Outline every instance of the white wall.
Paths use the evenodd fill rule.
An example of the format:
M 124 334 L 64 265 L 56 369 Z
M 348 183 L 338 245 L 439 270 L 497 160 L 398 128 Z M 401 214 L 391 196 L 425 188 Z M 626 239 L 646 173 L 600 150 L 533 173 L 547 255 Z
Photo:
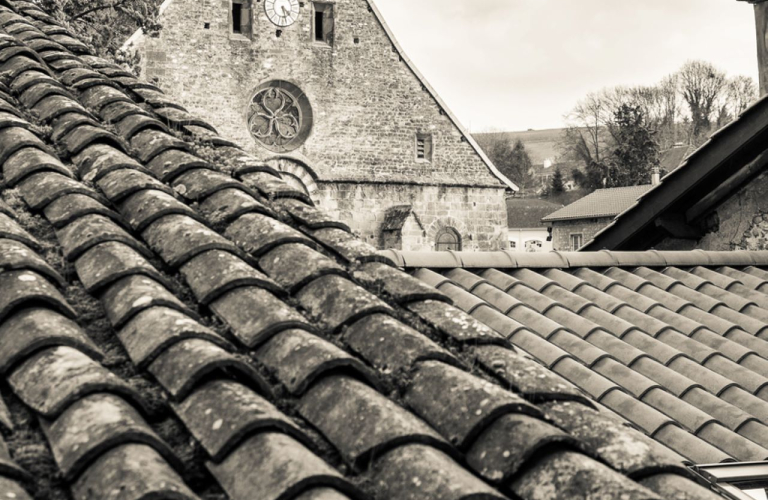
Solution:
M 511 251 L 522 252 L 526 252 L 526 242 L 533 241 L 541 241 L 541 247 L 535 251 L 548 252 L 553 250 L 553 246 L 551 241 L 547 241 L 549 234 L 547 228 L 509 228 L 508 232 L 509 236 Z

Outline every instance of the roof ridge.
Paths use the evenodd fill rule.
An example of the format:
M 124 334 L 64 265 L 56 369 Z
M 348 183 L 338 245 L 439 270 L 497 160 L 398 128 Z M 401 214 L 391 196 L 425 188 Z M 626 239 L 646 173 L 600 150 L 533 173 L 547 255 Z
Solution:
M 439 252 L 415 251 L 405 251 L 392 249 L 378 252 L 383 256 L 403 268 L 419 268 L 424 267 L 436 269 L 453 268 L 483 269 L 492 267 L 505 269 L 526 268 L 549 268 L 564 269 L 582 267 L 632 267 L 643 266 L 656 267 L 679 266 L 768 266 L 768 251 L 708 251 L 702 250 L 680 251 L 663 251 L 651 250 L 639 252 L 615 251 L 604 250 L 588 252 L 516 252 L 512 251 L 468 252 L 443 251 Z

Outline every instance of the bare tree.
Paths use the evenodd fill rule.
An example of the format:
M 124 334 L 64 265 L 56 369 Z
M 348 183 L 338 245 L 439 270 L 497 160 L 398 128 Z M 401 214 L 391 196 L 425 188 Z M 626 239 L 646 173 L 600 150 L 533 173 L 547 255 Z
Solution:
M 584 170 L 606 165 L 617 146 L 623 144 L 622 131 L 627 128 L 619 123 L 614 112 L 626 106 L 636 111 L 660 151 L 665 151 L 680 142 L 697 145 L 703 142 L 714 127 L 722 127 L 738 115 L 757 98 L 756 84 L 751 78 L 740 76 L 728 79 L 724 73 L 709 63 L 700 61 L 687 62 L 678 72 L 664 78 L 654 86 L 614 87 L 591 93 L 577 103 L 572 112 L 565 117 L 568 126 L 558 146 L 566 159 L 579 163 Z
M 702 61 L 689 61 L 682 67 L 678 73 L 679 86 L 682 97 L 687 104 L 693 128 L 692 134 L 695 141 L 700 142 L 712 128 L 713 122 L 722 117 L 721 108 L 718 104 L 720 99 L 727 90 L 727 81 L 725 73 L 718 69 L 710 63 Z
M 562 153 L 574 160 L 588 164 L 592 161 L 601 161 L 605 151 L 610 145 L 610 134 L 607 126 L 612 118 L 611 109 L 617 97 L 615 89 L 605 89 L 599 92 L 589 94 L 577 103 L 576 107 L 566 116 L 568 127 L 561 142 L 560 147 Z
M 756 82 L 751 78 L 743 75 L 739 75 L 729 79 L 727 87 L 727 97 L 731 114 L 735 117 L 742 113 L 748 107 L 758 99 L 758 92 Z

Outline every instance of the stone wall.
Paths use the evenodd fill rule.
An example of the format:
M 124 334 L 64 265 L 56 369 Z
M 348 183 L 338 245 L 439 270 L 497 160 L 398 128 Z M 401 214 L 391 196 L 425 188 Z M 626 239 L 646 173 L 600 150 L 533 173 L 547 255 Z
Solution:
M 684 249 L 692 247 L 708 250 L 733 250 L 737 249 L 760 250 L 768 250 L 768 173 L 763 173 L 753 180 L 709 214 L 704 223 L 706 233 L 704 237 L 694 244 L 690 242 L 665 241 L 663 248 Z
M 447 184 L 500 185 L 499 181 L 399 55 L 365 0 L 337 0 L 334 4 L 335 29 L 333 47 L 312 40 L 312 1 L 303 1 L 298 22 L 280 30 L 267 19 L 262 2 L 252 2 L 253 33 L 251 37 L 231 33 L 229 0 L 173 0 L 161 17 L 163 28 L 158 38 L 145 38 L 141 43 L 144 77 L 155 81 L 177 101 L 214 124 L 222 135 L 250 149 L 264 159 L 274 154 L 257 146 L 247 130 L 247 108 L 256 87 L 269 80 L 285 80 L 301 88 L 309 99 L 314 113 L 313 129 L 305 144 L 295 153 L 307 160 L 320 178 L 326 180 L 398 181 Z M 431 133 L 434 147 L 432 162 L 416 159 L 416 133 Z
M 571 251 L 571 242 L 570 238 L 571 234 L 582 234 L 582 244 L 586 243 L 593 238 L 595 234 L 607 226 L 612 220 L 612 218 L 599 218 L 597 219 L 584 219 L 569 221 L 558 221 L 552 223 L 552 242 L 554 251 Z
M 412 205 L 413 214 L 406 220 L 402 230 L 402 248 L 409 250 L 433 250 L 436 234 L 443 226 L 453 227 L 461 236 L 463 250 L 487 251 L 508 248 L 504 188 L 494 188 L 434 186 L 429 187 L 405 184 L 341 183 L 319 182 L 316 196 L 318 204 L 345 222 L 368 243 L 381 247 L 385 246 L 379 229 L 386 211 L 389 207 L 408 204 Z

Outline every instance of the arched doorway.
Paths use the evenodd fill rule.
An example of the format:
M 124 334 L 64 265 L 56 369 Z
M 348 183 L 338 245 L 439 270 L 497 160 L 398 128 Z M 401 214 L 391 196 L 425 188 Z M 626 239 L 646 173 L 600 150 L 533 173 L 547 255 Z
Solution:
M 461 238 L 458 231 L 450 227 L 444 227 L 438 231 L 435 242 L 435 251 L 461 251 Z

